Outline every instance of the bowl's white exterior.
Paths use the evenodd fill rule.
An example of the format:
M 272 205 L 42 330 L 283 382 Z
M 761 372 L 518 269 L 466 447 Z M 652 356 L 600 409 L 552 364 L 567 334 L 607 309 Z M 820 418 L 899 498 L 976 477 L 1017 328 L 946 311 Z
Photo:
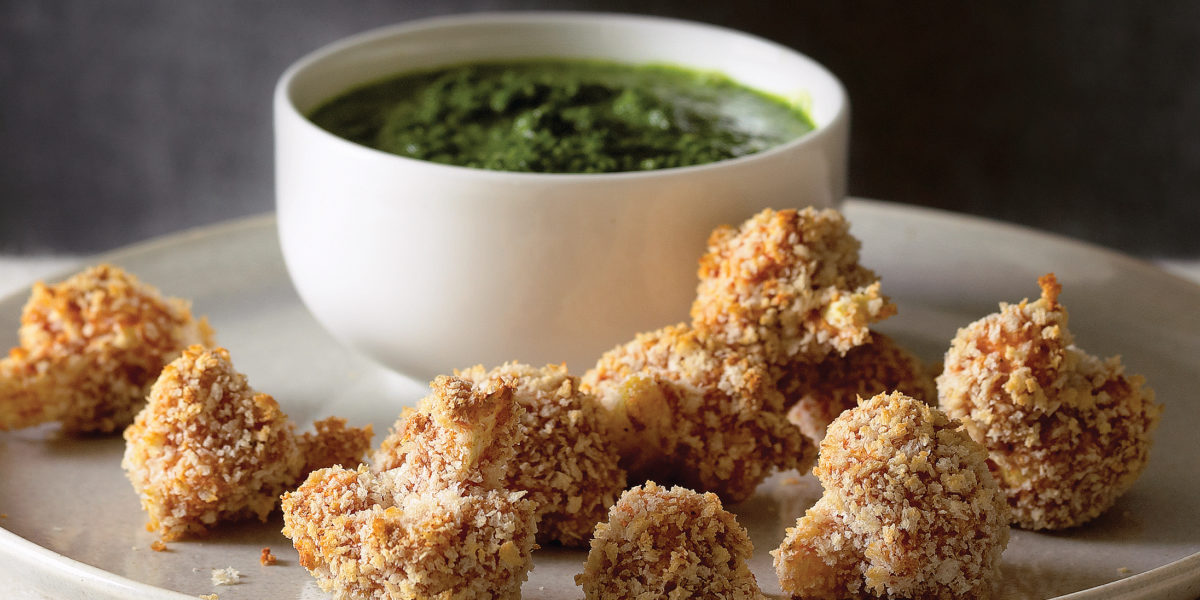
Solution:
M 763 207 L 836 206 L 844 195 L 849 109 L 840 83 L 822 67 L 792 50 L 746 34 L 705 25 L 658 18 L 571 13 L 499 13 L 435 19 L 364 33 L 314 52 L 284 72 L 275 93 L 277 204 L 280 238 L 289 273 L 304 302 L 322 324 L 352 346 L 399 372 L 423 378 L 478 363 L 493 366 L 509 359 L 538 364 L 563 362 L 580 374 L 604 351 L 642 331 L 685 320 L 695 288 L 697 260 L 714 225 L 740 222 Z M 440 165 L 391 155 L 348 142 L 321 130 L 304 117 L 316 104 L 352 86 L 411 69 L 483 59 L 555 56 L 595 57 L 639 63 L 660 62 L 720 71 L 750 86 L 787 97 L 806 96 L 817 130 L 801 139 L 763 153 L 704 166 L 629 174 L 567 175 L 507 173 Z

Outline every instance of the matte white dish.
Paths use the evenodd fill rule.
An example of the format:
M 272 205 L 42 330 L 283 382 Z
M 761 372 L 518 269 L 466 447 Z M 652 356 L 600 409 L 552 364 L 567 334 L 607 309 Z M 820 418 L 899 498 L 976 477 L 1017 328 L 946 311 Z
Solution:
M 794 50 L 744 33 L 698 23 L 643 16 L 576 13 L 494 13 L 430 19 L 364 33 L 315 51 L 284 72 L 275 93 L 277 211 L 283 253 L 302 300 L 335 335 L 397 371 L 425 379 L 463 362 L 500 363 L 515 353 L 532 362 L 566 362 L 569 368 L 582 369 L 597 354 L 623 341 L 620 332 L 647 329 L 685 316 L 694 288 L 694 249 L 716 225 L 776 204 L 834 206 L 844 198 L 849 110 L 841 84 L 825 68 Z M 346 141 L 314 125 L 305 116 L 320 103 L 356 86 L 406 71 L 484 60 L 548 57 L 596 58 L 631 63 L 665 63 L 724 74 L 748 86 L 787 98 L 805 98 L 816 129 L 793 141 L 756 154 L 705 165 L 653 171 L 578 175 L 502 172 L 443 165 L 389 154 Z
M 1084 528 L 1049 535 L 1015 531 L 1005 556 L 998 598 L 1043 598 L 1069 594 L 1071 598 L 1197 598 L 1200 590 L 1200 480 L 1196 477 L 1200 448 L 1200 404 L 1194 401 L 1200 385 L 1200 288 L 1133 259 L 1081 243 L 979 219 L 868 201 L 849 201 L 844 210 L 864 244 L 863 262 L 882 274 L 885 290 L 897 301 L 901 313 L 880 327 L 928 359 L 938 359 L 958 327 L 996 309 L 997 303 L 1037 295 L 1036 277 L 1050 270 L 1059 274 L 1077 342 L 1090 353 L 1123 355 L 1129 371 L 1144 374 L 1166 408 L 1147 473 L 1114 508 Z M 189 598 L 217 592 L 222 600 L 324 598 L 300 566 L 276 516 L 264 524 L 253 522 L 224 526 L 204 540 L 170 543 L 168 553 L 153 553 L 138 501 L 119 466 L 123 443 L 119 437 L 61 439 L 49 426 L 0 434 L 0 583 L 16 597 Z M 401 410 L 424 394 L 424 385 L 396 375 L 343 348 L 318 325 L 299 302 L 283 268 L 272 218 L 258 218 L 174 236 L 95 259 L 113 260 L 170 294 L 193 298 L 196 312 L 208 315 L 237 366 L 258 389 L 273 394 L 292 417 L 302 424 L 333 413 L 376 426 L 377 442 Z M 754 570 L 765 592 L 779 592 L 767 553 L 821 491 L 813 476 L 788 473 L 773 478 L 749 501 L 733 508 L 756 542 Z M 584 554 L 549 548 L 536 553 L 536 566 L 523 590 L 525 598 L 580 598 L 570 578 L 580 570 Z M 13 345 L 23 294 L 0 299 L 0 344 Z M 239 585 L 213 587 L 209 570 L 232 566 L 244 575 Z M 262 567 L 257 561 L 261 547 L 270 547 L 280 559 L 276 566 Z

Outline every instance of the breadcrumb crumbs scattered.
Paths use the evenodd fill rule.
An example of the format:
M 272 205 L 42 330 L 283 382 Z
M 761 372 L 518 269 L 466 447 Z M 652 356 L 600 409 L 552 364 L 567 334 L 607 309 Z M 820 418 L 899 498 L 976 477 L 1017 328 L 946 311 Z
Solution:
M 161 540 L 154 540 L 150 545 L 150 549 L 156 552 L 163 552 L 168 549 L 166 544 Z
M 333 468 L 314 471 L 298 489 L 283 495 L 284 534 L 292 540 L 302 565 L 313 575 L 319 586 L 339 599 L 378 599 L 427 597 L 517 599 L 531 565 L 536 532 L 535 504 L 524 497 L 527 493 L 503 488 L 523 410 L 513 397 L 513 386 L 495 378 L 479 384 L 463 378 L 442 376 L 431 384 L 432 394 L 407 414 L 379 453 L 392 467 L 377 473 L 361 466 L 356 470 Z
M 1130 574 L 1132 572 L 1130 568 L 1126 567 L 1119 567 L 1117 570 L 1118 573 L 1124 575 Z
M 700 494 L 680 487 L 666 488 L 648 482 L 625 492 L 609 512 L 607 521 L 597 526 L 583 572 L 574 578 L 588 600 L 609 600 L 669 598 L 714 598 L 756 600 L 763 597 L 754 576 L 746 563 L 753 553 L 753 546 L 748 534 L 732 514 L 724 510 L 718 497 L 711 493 Z
M 638 335 L 633 341 L 607 352 L 582 379 L 583 390 L 596 395 L 607 411 L 608 428 L 619 449 L 631 482 L 653 480 L 718 493 L 726 503 L 737 503 L 750 497 L 756 488 L 773 470 L 808 469 L 817 452 L 814 444 L 786 419 L 783 396 L 776 387 L 767 364 L 755 354 L 745 354 L 725 346 L 706 344 L 692 328 L 680 324 Z
M 193 319 L 188 301 L 162 296 L 159 291 L 113 265 L 103 264 L 87 269 L 54 286 L 36 282 L 21 317 L 18 346 L 0 361 L 0 430 L 17 429 L 59 420 L 65 433 L 111 432 L 127 426 L 143 405 L 150 387 L 163 367 L 190 344 L 212 345 L 212 332 L 205 319 Z
M 869 342 L 851 349 L 842 356 L 834 354 L 817 363 L 794 361 L 779 368 L 780 380 L 778 385 L 789 406 L 788 418 L 816 443 L 820 442 L 829 423 L 844 411 L 856 406 L 859 398 L 870 398 L 880 393 L 896 391 L 925 402 L 933 402 L 936 398 L 936 390 L 930 368 L 914 355 L 887 336 L 873 331 Z
M 215 593 L 210 594 L 204 594 L 198 596 L 202 600 L 219 600 L 219 595 Z
M 860 242 L 849 233 L 849 224 L 837 210 L 764 210 L 737 227 L 723 226 L 714 230 L 708 241 L 708 252 L 700 259 L 698 295 L 691 309 L 693 325 L 703 338 L 762 352 L 770 363 L 785 364 L 797 359 L 808 362 L 819 361 L 831 352 L 841 355 L 869 340 L 868 326 L 897 312 L 894 304 L 881 293 L 877 275 L 858 264 Z
M 261 551 L 259 559 L 261 565 L 266 566 L 270 566 L 276 564 L 277 558 L 271 551 L 270 547 L 263 547 Z
M 126 445 L 122 465 L 149 516 L 148 528 L 170 542 L 188 534 L 204 532 L 219 522 L 254 517 L 264 521 L 277 504 L 280 493 L 304 479 L 307 449 L 314 446 L 322 456 L 332 453 L 327 444 L 312 442 L 312 436 L 300 436 L 272 396 L 256 392 L 233 366 L 227 350 L 192 346 L 164 369 L 152 388 L 147 404 L 124 434 Z M 362 458 L 369 446 L 370 426 L 359 435 L 346 435 L 338 423 L 332 429 L 318 427 L 317 440 L 327 430 L 347 444 L 340 454 Z
M 235 585 L 239 583 L 241 578 L 240 572 L 232 567 L 227 567 L 223 569 L 213 569 L 211 572 L 211 581 L 214 586 L 231 585 Z
M 877 395 L 838 417 L 828 428 L 814 473 L 825 488 L 824 495 L 788 530 L 780 547 L 772 552 L 782 591 L 795 597 L 835 600 L 850 598 L 987 598 L 999 571 L 1000 557 L 1008 542 L 1010 516 L 1006 500 L 988 469 L 986 451 L 943 412 L 901 393 Z
M 959 330 L 945 358 L 943 372 L 937 379 L 940 406 L 952 416 L 964 420 L 972 436 L 988 449 L 991 466 L 1012 507 L 1014 523 L 1028 529 L 1060 529 L 1080 525 L 1100 515 L 1133 485 L 1147 464 L 1153 434 L 1163 411 L 1140 375 L 1125 375 L 1119 356 L 1103 360 L 1077 348 L 1068 329 L 1068 311 L 1057 301 L 1062 288 L 1052 273 L 1039 278 L 1040 299 L 1001 305 L 1000 310 Z

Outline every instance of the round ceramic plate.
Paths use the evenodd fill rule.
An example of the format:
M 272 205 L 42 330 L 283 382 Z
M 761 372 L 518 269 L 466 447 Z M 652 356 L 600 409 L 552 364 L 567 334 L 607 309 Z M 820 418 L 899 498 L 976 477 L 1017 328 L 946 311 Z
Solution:
M 1084 527 L 1053 534 L 1016 531 L 1003 559 L 999 598 L 1195 598 L 1200 591 L 1200 480 L 1196 477 L 1200 446 L 1200 404 L 1194 401 L 1200 382 L 1200 288 L 1122 255 L 1064 239 L 972 218 L 869 201 L 850 201 L 844 209 L 863 245 L 863 263 L 878 271 L 901 313 L 879 327 L 928 360 L 939 360 L 957 328 L 996 310 L 998 302 L 1037 296 L 1036 277 L 1051 270 L 1059 276 L 1078 344 L 1100 355 L 1122 354 L 1129 372 L 1144 374 L 1166 408 L 1148 470 L 1114 508 Z M 28 597 L 183 598 L 218 592 L 221 600 L 325 597 L 298 563 L 277 515 L 266 521 L 225 525 L 203 539 L 169 544 L 166 552 L 155 552 L 138 500 L 119 467 L 124 444 L 119 436 L 80 438 L 60 437 L 54 425 L 0 434 L 0 577 Z M 424 395 L 425 385 L 385 371 L 337 344 L 306 312 L 291 287 L 279 253 L 273 219 L 263 217 L 185 233 L 96 258 L 117 263 L 171 295 L 192 299 L 196 313 L 207 315 L 236 364 L 257 389 L 274 395 L 293 419 L 303 424 L 336 413 L 354 424 L 373 423 L 378 441 L 402 409 Z M 767 552 L 778 545 L 785 530 L 821 493 L 813 476 L 792 472 L 772 477 L 749 502 L 731 507 L 751 533 L 757 551 L 752 566 L 765 592 L 779 593 Z M 524 598 L 581 598 L 571 579 L 581 569 L 584 553 L 550 548 L 535 553 L 535 568 L 523 589 Z M 0 344 L 13 346 L 24 294 L 0 300 Z M 238 585 L 213 586 L 210 571 L 230 567 L 241 573 Z M 260 566 L 258 557 L 265 546 L 280 558 L 275 566 Z

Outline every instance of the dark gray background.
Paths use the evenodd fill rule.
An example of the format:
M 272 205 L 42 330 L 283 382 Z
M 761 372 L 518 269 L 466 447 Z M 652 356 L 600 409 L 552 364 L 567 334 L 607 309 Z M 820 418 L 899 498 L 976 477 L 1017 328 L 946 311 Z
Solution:
M 105 0 L 0 0 L 0 252 L 95 252 L 178 229 L 271 210 L 273 191 L 270 93 L 279 73 L 298 56 L 350 33 L 423 16 L 480 10 L 572 8 L 667 15 L 720 24 L 754 33 L 797 48 L 830 67 L 845 83 L 853 104 L 850 193 L 968 212 L 1049 229 L 1146 256 L 1200 256 L 1200 7 L 1198 2 L 931 2 L 925 3 L 668 1 L 634 2 L 459 0 L 427 4 L 396 2 L 293 2 Z

